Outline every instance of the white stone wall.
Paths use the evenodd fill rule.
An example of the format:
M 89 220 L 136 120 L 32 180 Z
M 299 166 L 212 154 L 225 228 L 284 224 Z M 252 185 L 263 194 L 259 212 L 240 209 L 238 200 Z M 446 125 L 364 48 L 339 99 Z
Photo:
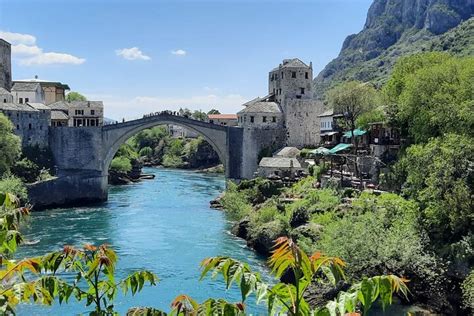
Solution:
M 13 95 L 9 94 L 0 94 L 0 103 L 13 103 Z
M 320 117 L 320 128 L 321 132 L 325 132 L 332 131 L 333 117 L 331 116 L 323 116 L 325 117 Z
M 278 127 L 282 128 L 284 125 L 284 121 L 282 113 L 254 113 L 256 112 L 248 113 L 238 113 L 238 123 L 240 127 L 249 128 L 278 128 Z M 265 116 L 265 121 L 263 120 Z
M 43 103 L 44 105 L 44 93 L 41 87 L 38 84 L 38 87 L 36 91 L 12 91 L 13 99 L 14 97 L 14 103 L 21 103 L 23 104 L 27 102 L 34 103 Z M 20 102 L 20 98 L 21 100 L 23 102 Z M 28 99 L 28 101 L 25 100 Z
M 320 143 L 320 120 L 318 116 L 323 112 L 323 104 L 316 100 L 295 99 L 287 101 L 287 110 L 285 114 L 286 127 L 287 131 L 287 146 L 302 148 L 303 147 L 313 147 Z

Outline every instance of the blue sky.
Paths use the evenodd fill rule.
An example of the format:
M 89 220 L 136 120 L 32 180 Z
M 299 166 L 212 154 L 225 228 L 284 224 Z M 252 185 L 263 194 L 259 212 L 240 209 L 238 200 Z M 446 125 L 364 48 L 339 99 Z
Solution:
M 226 113 L 237 112 L 246 100 L 265 95 L 267 87 L 267 73 L 285 58 L 297 57 L 308 63 L 312 61 L 315 75 L 332 59 L 337 56 L 345 37 L 362 29 L 371 0 L 253 1 L 222 0 L 206 1 L 82 0 L 46 0 L 40 1 L 0 0 L 0 35 L 13 43 L 13 79 L 26 79 L 38 75 L 40 79 L 69 83 L 72 90 L 84 93 L 90 100 L 104 100 L 106 116 L 118 119 L 137 117 L 144 113 L 183 107 L 206 110 L 215 107 Z

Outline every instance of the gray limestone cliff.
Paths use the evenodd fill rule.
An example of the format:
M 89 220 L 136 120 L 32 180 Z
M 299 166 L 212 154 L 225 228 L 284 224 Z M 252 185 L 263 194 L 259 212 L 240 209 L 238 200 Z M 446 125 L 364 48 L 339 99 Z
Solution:
M 380 84 L 384 82 L 397 58 L 403 55 L 416 52 L 433 50 L 432 41 L 474 16 L 474 0 L 374 0 L 368 11 L 366 22 L 362 31 L 347 37 L 344 42 L 339 56 L 329 63 L 315 79 L 315 93 L 318 98 L 323 98 L 324 94 L 330 87 L 339 82 L 350 79 L 365 81 L 373 81 Z M 474 45 L 472 38 L 468 45 Z

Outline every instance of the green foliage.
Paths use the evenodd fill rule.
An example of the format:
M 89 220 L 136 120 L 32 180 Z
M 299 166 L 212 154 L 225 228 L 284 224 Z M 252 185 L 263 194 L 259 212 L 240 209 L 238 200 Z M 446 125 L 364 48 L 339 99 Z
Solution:
M 166 153 L 163 157 L 162 164 L 164 167 L 171 168 L 178 168 L 183 166 L 183 159 L 179 156 L 170 153 Z
M 356 311 L 359 305 L 363 305 L 364 315 L 368 312 L 375 301 L 380 300 L 384 306 L 392 304 L 392 296 L 396 293 L 408 294 L 405 280 L 392 275 L 365 278 L 360 282 L 352 285 L 347 292 L 340 292 L 336 300 L 328 302 L 326 306 L 313 311 L 305 299 L 305 295 L 309 286 L 313 281 L 319 284 L 326 282 L 334 285 L 345 278 L 343 270 L 345 263 L 337 257 L 327 257 L 317 252 L 310 257 L 298 247 L 292 240 L 285 237 L 282 237 L 275 241 L 274 250 L 269 262 L 273 274 L 278 280 L 290 270 L 295 279 L 288 283 L 278 283 L 271 285 L 264 283 L 259 274 L 251 271 L 248 265 L 227 257 L 215 257 L 205 259 L 201 264 L 202 271 L 201 279 L 210 274 L 214 278 L 222 276 L 227 290 L 234 284 L 240 288 L 241 294 L 241 302 L 235 303 L 229 303 L 223 300 L 217 301 L 211 298 L 200 305 L 187 295 L 180 295 L 172 303 L 173 310 L 172 315 L 245 315 L 245 302 L 250 295 L 255 295 L 257 303 L 265 302 L 267 306 L 267 315 L 283 314 L 295 316 L 306 315 L 343 315 Z
M 389 111 L 394 123 L 402 128 L 402 134 L 407 134 L 414 143 L 425 143 L 432 137 L 439 137 L 446 133 L 456 133 L 473 137 L 474 123 L 474 90 L 472 86 L 474 79 L 474 57 L 457 58 L 441 53 L 428 53 L 410 56 L 402 59 L 397 63 L 392 76 L 384 89 L 384 93 L 389 104 Z
M 474 161 L 474 141 L 469 137 L 450 134 L 444 137 L 433 139 L 424 145 L 415 145 L 408 148 L 405 155 L 396 166 L 399 175 L 403 180 L 403 192 L 420 203 L 423 215 L 422 222 L 436 242 L 449 243 L 458 241 L 464 236 L 471 232 L 474 225 L 473 200 L 473 184 L 474 174 L 472 168 Z
M 130 160 L 138 159 L 139 156 L 133 145 L 130 144 L 130 142 L 126 142 L 120 146 L 116 154 L 115 155 L 116 158 L 120 157 L 129 159 Z
M 66 100 L 67 102 L 78 101 L 87 101 L 87 98 L 81 94 L 77 92 L 71 91 L 66 96 Z
M 440 286 L 439 273 L 435 257 L 425 250 L 428 240 L 419 229 L 419 211 L 416 203 L 404 199 L 394 194 L 385 193 L 378 197 L 368 193 L 364 193 L 352 203 L 352 210 L 341 217 L 333 217 L 331 222 L 326 224 L 318 246 L 320 250 L 331 255 L 338 256 L 346 260 L 350 268 L 351 276 L 371 275 L 386 271 L 399 274 L 417 276 L 434 288 Z
M 465 308 L 471 309 L 471 311 L 474 311 L 474 270 L 471 270 L 470 274 L 467 277 L 462 284 L 462 289 L 464 304 Z
M 140 149 L 139 154 L 140 157 L 150 157 L 153 153 L 153 149 L 150 147 L 144 147 Z
M 11 169 L 12 173 L 16 176 L 20 178 L 25 182 L 30 183 L 37 181 L 40 175 L 41 171 L 38 166 L 33 162 L 27 158 L 23 158 L 15 163 Z
M 5 175 L 4 177 L 0 179 L 0 194 L 3 194 L 10 193 L 17 197 L 22 201 L 26 201 L 28 197 L 27 190 L 25 185 L 22 181 L 21 179 L 11 175 Z
M 0 112 L 0 177 L 6 172 L 8 172 L 20 154 L 21 149 L 21 145 L 20 138 L 13 133 L 13 126 L 9 119 L 4 115 Z
M 234 182 L 230 181 L 227 184 L 227 189 L 225 193 L 221 199 L 221 203 L 227 214 L 231 220 L 239 220 L 243 218 L 249 214 L 252 210 L 252 206 L 250 202 L 246 191 L 241 190 L 239 192 L 238 187 Z
M 199 110 L 195 110 L 192 115 L 192 118 L 196 120 L 205 121 L 207 120 L 207 114 L 204 112 Z
M 371 85 L 356 81 L 348 81 L 350 82 L 343 83 L 335 87 L 328 92 L 328 97 L 329 103 L 333 108 L 335 112 L 344 114 L 344 127 L 349 130 L 352 130 L 356 128 L 356 122 L 363 114 L 374 110 L 379 103 L 380 102 L 377 90 L 374 89 Z
M 210 115 L 217 114 L 221 114 L 219 110 L 215 109 L 212 109 L 206 114 Z
M 113 159 L 110 166 L 110 169 L 117 172 L 127 173 L 131 171 L 132 169 L 132 165 L 130 159 L 125 157 L 120 156 Z
M 369 123 L 380 122 L 385 122 L 386 120 L 386 115 L 383 109 L 384 108 L 379 107 L 367 112 L 360 115 L 356 121 L 356 127 L 359 128 L 366 129 L 366 131 L 369 127 Z
M 163 126 L 153 127 L 154 128 L 144 130 L 140 132 L 133 137 L 132 136 L 132 141 L 135 145 L 135 147 L 139 150 L 145 147 L 155 148 L 161 140 L 165 138 L 168 134 L 166 127 Z

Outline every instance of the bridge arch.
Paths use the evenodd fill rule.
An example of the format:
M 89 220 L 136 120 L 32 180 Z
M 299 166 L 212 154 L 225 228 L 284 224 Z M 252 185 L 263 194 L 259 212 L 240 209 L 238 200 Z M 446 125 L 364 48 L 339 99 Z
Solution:
M 220 126 L 210 123 L 195 120 L 184 117 L 167 114 L 160 114 L 147 117 L 140 119 L 122 123 L 106 125 L 102 129 L 103 157 L 104 157 L 101 168 L 105 176 L 108 172 L 111 162 L 119 148 L 123 144 L 131 137 L 143 130 L 162 125 L 178 125 L 186 128 L 202 136 L 212 147 L 218 155 L 220 160 L 223 165 L 227 176 L 229 176 L 229 146 L 228 141 L 229 127 Z

